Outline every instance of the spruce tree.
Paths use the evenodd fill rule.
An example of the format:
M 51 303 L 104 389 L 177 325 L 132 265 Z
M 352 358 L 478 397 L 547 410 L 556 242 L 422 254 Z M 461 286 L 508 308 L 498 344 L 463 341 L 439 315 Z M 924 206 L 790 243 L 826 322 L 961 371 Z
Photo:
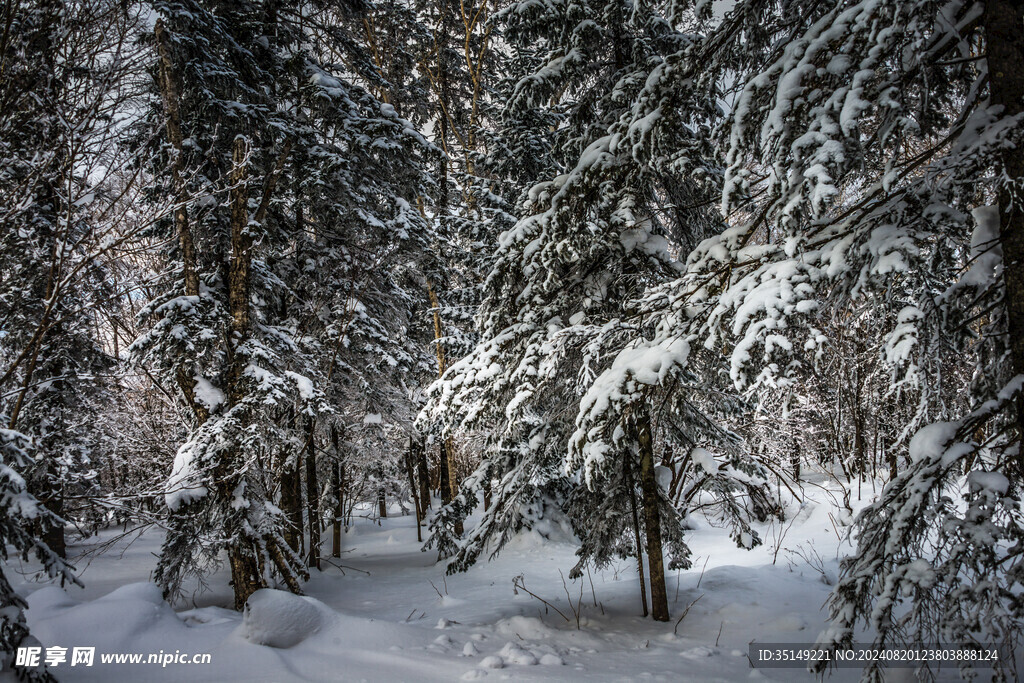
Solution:
M 166 132 L 157 162 L 157 195 L 172 196 L 177 208 L 160 228 L 176 238 L 163 293 L 143 310 L 150 329 L 132 346 L 137 358 L 176 385 L 196 422 L 191 438 L 178 452 L 167 495 L 172 524 L 158 568 L 158 579 L 171 591 L 227 551 L 238 610 L 252 592 L 277 578 L 298 593 L 305 564 L 286 539 L 296 521 L 275 504 L 283 474 L 291 471 L 293 485 L 302 462 L 306 474 L 311 544 L 317 544 L 320 520 L 315 442 L 319 417 L 331 412 L 325 381 L 339 371 L 339 350 L 348 346 L 351 321 L 366 321 L 368 308 L 359 298 L 388 286 L 387 273 L 376 270 L 395 246 L 416 238 L 419 216 L 412 202 L 420 178 L 414 157 L 425 142 L 393 109 L 343 77 L 327 56 L 326 16 L 347 14 L 344 7 L 329 5 L 310 17 L 297 4 L 161 3 L 153 42 L 158 58 L 153 70 L 162 104 L 151 121 Z M 369 323 L 370 342 L 388 337 Z M 309 558 L 314 565 L 318 548 L 311 546 Z
M 683 266 L 674 258 L 719 225 L 709 206 L 717 183 L 705 124 L 715 113 L 714 97 L 681 99 L 660 85 L 666 57 L 694 42 L 666 19 L 671 7 L 598 3 L 512 5 L 503 15 L 509 23 L 504 35 L 519 49 L 538 46 L 517 60 L 528 69 L 519 79 L 507 105 L 509 119 L 519 112 L 531 122 L 549 120 L 556 128 L 531 138 L 511 133 L 505 148 L 526 155 L 547 136 L 552 148 L 540 157 L 540 169 L 555 168 L 555 175 L 530 188 L 522 218 L 501 236 L 478 320 L 481 343 L 435 385 L 427 414 L 447 419 L 451 428 L 488 429 L 494 434 L 482 463 L 447 510 L 454 517 L 468 513 L 486 482 L 497 479 L 493 505 L 459 548 L 438 524 L 432 542 L 456 556 L 448 570 L 465 570 L 490 545 L 492 555 L 520 529 L 538 527 L 542 518 L 568 518 L 582 542 L 576 576 L 587 562 L 604 565 L 614 556 L 641 555 L 645 543 L 651 562 L 655 619 L 668 619 L 661 546 L 669 546 L 671 567 L 688 565 L 680 514 L 656 479 L 654 431 L 660 427 L 693 444 L 701 437 L 732 447 L 738 439 L 691 402 L 678 411 L 679 419 L 652 419 L 653 398 L 641 385 L 680 379 L 671 362 L 654 358 L 652 368 L 606 364 L 620 349 L 641 358 L 650 329 L 630 303 L 648 288 L 672 279 Z M 758 542 L 735 502 L 724 506 L 738 525 L 737 539 L 749 546 Z M 735 467 L 703 478 L 728 496 L 748 489 L 728 482 Z M 755 492 L 764 489 L 762 473 L 753 468 L 745 480 Z M 615 418 L 608 418 L 608 391 L 622 400 Z M 648 105 L 655 111 L 646 120 L 634 121 L 634 112 Z M 639 506 L 645 525 L 632 524 L 634 506 Z
M 697 50 L 672 57 L 673 87 L 683 90 L 702 75 L 731 85 L 729 113 L 717 137 L 727 162 L 721 200 L 731 225 L 690 254 L 685 275 L 647 298 L 667 340 L 689 336 L 692 344 L 728 355 L 732 384 L 745 392 L 788 387 L 820 368 L 831 341 L 822 331 L 856 310 L 889 377 L 888 397 L 913 406 L 885 448 L 903 470 L 856 519 L 857 551 L 846 561 L 831 601 L 832 625 L 820 638 L 829 647 L 848 645 L 861 624 L 871 627 L 877 647 L 900 641 L 1018 643 L 1020 615 L 1014 587 L 1020 575 L 1020 433 L 1019 290 L 1020 231 L 1015 199 L 1019 183 L 1021 47 L 1015 32 L 1023 17 L 1015 3 L 809 2 L 779 3 L 751 0 L 739 3 L 720 20 L 698 2 L 709 33 Z M 866 668 L 865 678 L 881 680 L 880 662 Z

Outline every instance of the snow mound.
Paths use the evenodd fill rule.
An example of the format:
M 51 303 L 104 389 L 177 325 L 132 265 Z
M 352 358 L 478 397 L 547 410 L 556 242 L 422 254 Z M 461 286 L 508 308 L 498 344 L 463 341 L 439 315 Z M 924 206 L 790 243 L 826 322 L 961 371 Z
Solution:
M 39 613 L 47 613 L 59 609 L 73 607 L 79 603 L 70 597 L 66 591 L 56 586 L 50 586 L 46 586 L 32 593 L 30 600 L 31 608 L 35 610 Z
M 147 650 L 155 652 L 170 639 L 180 638 L 189 628 L 163 599 L 161 589 L 153 583 L 143 582 L 128 584 L 92 601 L 81 602 L 69 597 L 56 587 L 47 587 L 33 593 L 29 599 L 29 619 L 33 634 L 46 645 L 62 645 L 69 640 L 67 634 L 75 634 L 75 646 L 91 646 L 108 651 Z
M 330 609 L 314 599 L 275 589 L 261 589 L 252 594 L 246 603 L 241 627 L 244 638 L 252 643 L 277 648 L 290 648 L 305 640 L 319 631 L 324 624 L 324 616 Z
M 489 669 L 500 669 L 504 667 L 504 661 L 500 656 L 492 655 L 481 660 L 480 665 L 482 668 Z
M 553 654 L 549 653 L 545 654 L 540 658 L 539 663 L 544 666 L 559 666 L 564 665 L 564 662 L 560 656 Z
M 165 605 L 160 587 L 153 583 L 133 583 L 118 588 L 106 595 L 98 599 L 97 602 L 125 601 L 135 601 L 160 606 Z
M 537 665 L 538 661 L 537 657 L 529 651 L 512 642 L 508 642 L 498 654 L 500 655 L 506 664 L 528 666 Z
M 499 634 L 506 637 L 517 637 L 527 640 L 548 640 L 559 632 L 553 629 L 536 617 L 514 616 L 509 618 L 502 619 L 495 623 L 495 631 Z

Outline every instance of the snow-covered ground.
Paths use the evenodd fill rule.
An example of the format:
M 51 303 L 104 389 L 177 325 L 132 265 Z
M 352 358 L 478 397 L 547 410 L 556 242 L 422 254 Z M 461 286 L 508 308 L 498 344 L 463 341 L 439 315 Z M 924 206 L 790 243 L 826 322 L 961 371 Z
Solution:
M 809 488 L 807 502 L 783 526 L 761 526 L 763 545 L 750 551 L 735 548 L 724 530 L 705 525 L 689 535 L 695 558 L 693 569 L 670 573 L 668 584 L 672 620 L 667 624 L 641 618 L 636 564 L 628 560 L 574 582 L 560 578 L 576 563 L 572 541 L 525 536 L 511 543 L 494 562 L 480 564 L 467 573 L 446 577 L 433 552 L 420 552 L 412 516 L 359 520 L 345 537 L 342 558 L 328 558 L 307 586 L 308 599 L 270 590 L 256 595 L 246 616 L 221 607 L 231 602 L 225 572 L 210 577 L 208 590 L 198 590 L 171 609 L 150 580 L 161 538 L 157 530 L 119 540 L 99 555 L 96 544 L 114 539 L 115 530 L 70 548 L 86 587 L 68 589 L 32 584 L 28 569 L 15 563 L 9 567 L 21 594 L 29 594 L 28 624 L 44 647 L 96 647 L 96 662 L 91 666 L 59 664 L 52 671 L 62 681 L 224 681 L 363 680 L 374 681 L 533 680 L 667 681 L 814 680 L 804 669 L 752 669 L 747 656 L 749 642 L 813 642 L 825 622 L 823 606 L 838 567 L 837 552 L 850 550 L 840 539 L 829 495 Z M 210 653 L 210 664 L 100 664 L 101 653 Z M 569 620 L 512 584 L 521 574 L 526 588 L 558 608 Z M 835 671 L 832 681 L 857 680 L 858 670 Z M 910 670 L 893 671 L 891 680 L 911 680 Z M 580 615 L 578 628 L 566 589 Z M 959 679 L 952 670 L 944 678 Z

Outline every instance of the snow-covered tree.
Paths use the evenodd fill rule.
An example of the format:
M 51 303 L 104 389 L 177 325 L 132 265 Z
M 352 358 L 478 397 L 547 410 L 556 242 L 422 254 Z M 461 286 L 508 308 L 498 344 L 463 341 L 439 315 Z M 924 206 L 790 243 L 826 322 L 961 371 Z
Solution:
M 340 348 L 350 345 L 352 320 L 366 322 L 364 296 L 389 285 L 380 265 L 402 241 L 416 239 L 419 215 L 413 204 L 419 178 L 414 157 L 424 141 L 394 110 L 351 82 L 326 56 L 323 35 L 309 28 L 323 25 L 290 3 L 158 3 L 156 80 L 162 106 L 154 112 L 153 125 L 164 127 L 166 143 L 156 159 L 157 193 L 172 196 L 179 206 L 162 230 L 176 239 L 163 292 L 143 310 L 150 329 L 132 346 L 137 358 L 176 386 L 195 415 L 195 430 L 178 452 L 166 497 L 173 514 L 157 577 L 173 591 L 187 575 L 204 569 L 227 551 L 238 609 L 252 592 L 278 578 L 297 593 L 304 564 L 285 537 L 294 518 L 276 504 L 283 473 L 298 474 L 301 453 L 315 454 L 317 417 L 330 412 L 325 383 L 337 369 Z M 315 459 L 306 468 L 311 531 L 320 529 Z M 370 321 L 366 332 L 370 346 L 387 336 Z M 330 3 L 322 13 L 344 12 Z
M 95 492 L 100 435 L 94 416 L 109 395 L 111 361 L 97 338 L 97 321 L 109 298 L 105 265 L 111 251 L 123 245 L 116 227 L 120 217 L 110 178 L 123 168 L 127 151 L 118 143 L 118 112 L 128 109 L 132 94 L 130 79 L 136 73 L 138 49 L 133 43 L 140 13 L 105 0 L 80 0 L 73 2 L 32 2 L 10 5 L 4 10 L 6 31 L 3 58 L 7 70 L 0 92 L 0 194 L 4 207 L 0 212 L 5 229 L 0 236 L 0 364 L 0 409 L 7 414 L 6 426 L 27 434 L 36 446 L 34 471 L 24 473 L 34 494 L 58 517 L 64 517 L 64 497 Z M 46 538 L 54 552 L 64 555 L 64 528 L 55 526 Z
M 50 549 L 34 530 L 63 524 L 63 520 L 55 517 L 30 494 L 24 478 L 18 473 L 31 468 L 32 462 L 27 452 L 30 444 L 24 436 L 12 430 L 0 429 L 0 559 L 7 561 L 10 546 L 24 560 L 33 559 L 39 561 L 45 574 L 61 583 L 77 583 L 71 568 L 64 560 Z M 36 641 L 30 636 L 24 617 L 25 602 L 13 589 L 4 573 L 0 570 L 0 663 L 0 671 L 13 671 L 21 680 L 36 681 L 52 681 L 53 677 L 43 667 L 29 668 L 15 666 L 14 656 L 18 648 L 32 646 Z
M 505 9 L 506 38 L 519 46 L 536 46 L 508 102 L 509 118 L 520 111 L 531 120 L 561 120 L 541 168 L 555 167 L 558 172 L 530 189 L 521 220 L 501 236 L 479 318 L 480 343 L 436 384 L 425 415 L 445 419 L 452 429 L 488 429 L 493 435 L 480 468 L 465 481 L 459 496 L 437 519 L 434 538 L 443 555 L 458 552 L 450 570 L 466 570 L 489 545 L 493 554 L 518 530 L 536 527 L 542 518 L 568 514 L 582 543 L 577 573 L 586 562 L 605 563 L 614 555 L 637 555 L 645 539 L 650 559 L 655 619 L 667 619 L 661 536 L 672 554 L 670 566 L 686 566 L 688 552 L 682 540 L 683 519 L 656 481 L 654 430 L 673 435 L 657 445 L 673 443 L 735 445 L 737 440 L 695 401 L 681 401 L 669 419 L 643 386 L 682 380 L 699 391 L 693 376 L 678 372 L 687 341 L 652 350 L 644 338 L 652 330 L 630 303 L 648 288 L 672 279 L 682 266 L 676 259 L 719 224 L 711 206 L 717 175 L 707 143 L 707 123 L 717 110 L 712 87 L 701 98 L 658 87 L 669 55 L 689 48 L 695 37 L 675 30 L 669 5 L 636 7 L 616 2 L 525 3 Z M 495 479 L 494 504 L 459 548 L 446 532 L 445 521 L 465 515 L 476 503 L 478 492 Z M 712 468 L 697 478 L 723 491 L 732 491 L 731 476 L 760 492 L 764 474 L 749 466 Z M 750 546 L 757 538 L 742 521 L 736 537 Z M 643 501 L 644 531 L 634 520 L 637 490 Z M 520 141 L 503 149 L 530 154 L 535 143 Z M 636 361 L 607 364 L 619 351 Z M 634 112 L 647 107 L 650 115 L 638 120 Z
M 731 225 L 690 254 L 685 275 L 648 298 L 649 310 L 666 327 L 661 339 L 691 338 L 691 345 L 728 355 L 732 383 L 741 390 L 792 387 L 820 361 L 832 341 L 822 331 L 855 310 L 872 321 L 866 343 L 889 371 L 889 400 L 916 402 L 889 448 L 910 464 L 857 519 L 858 550 L 846 563 L 831 604 L 833 624 L 821 641 L 832 647 L 850 642 L 859 623 L 869 625 L 879 646 L 895 640 L 1017 642 L 1021 614 L 1013 588 L 1020 575 L 1019 491 L 1021 334 L 1021 216 L 1015 198 L 1020 181 L 1021 45 L 1021 7 L 1010 2 L 776 2 L 751 0 L 737 3 L 722 20 L 711 18 L 709 4 L 699 5 L 710 31 L 698 50 L 673 56 L 674 88 L 684 89 L 701 74 L 732 85 L 729 116 L 718 136 L 727 160 L 722 202 Z M 944 374 L 955 354 L 974 365 L 973 372 Z M 875 664 L 864 675 L 879 678 Z

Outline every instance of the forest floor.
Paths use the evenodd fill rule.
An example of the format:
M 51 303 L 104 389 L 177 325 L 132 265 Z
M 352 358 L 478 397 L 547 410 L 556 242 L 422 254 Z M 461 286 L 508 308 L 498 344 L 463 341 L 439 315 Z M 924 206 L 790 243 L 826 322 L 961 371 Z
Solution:
M 328 559 L 305 587 L 310 600 L 270 591 L 248 617 L 222 607 L 231 601 L 225 572 L 210 576 L 207 590 L 197 589 L 171 609 L 150 581 L 162 535 L 156 529 L 119 538 L 97 555 L 100 544 L 113 541 L 120 531 L 111 530 L 68 548 L 85 587 L 66 590 L 32 583 L 31 568 L 13 561 L 9 568 L 19 593 L 29 596 L 28 620 L 33 634 L 46 647 L 76 647 L 96 647 L 93 666 L 59 664 L 51 670 L 62 681 L 396 681 L 511 680 L 664 681 L 815 680 L 803 668 L 752 669 L 747 656 L 750 642 L 812 643 L 825 624 L 824 604 L 841 555 L 851 547 L 840 539 L 831 490 L 807 488 L 803 505 L 793 501 L 786 523 L 759 527 L 764 544 L 750 551 L 738 549 L 724 530 L 705 523 L 687 535 L 694 554 L 692 569 L 668 573 L 670 623 L 641 618 L 636 561 L 625 560 L 574 582 L 562 579 L 575 563 L 573 539 L 528 534 L 515 540 L 493 562 L 482 561 L 467 573 L 447 577 L 434 552 L 420 552 L 413 516 L 396 516 L 381 520 L 359 518 L 344 537 L 342 557 Z M 189 654 L 210 653 L 210 664 L 100 663 L 101 654 L 174 652 Z M 520 574 L 529 590 L 558 608 L 568 619 L 512 584 Z M 859 669 L 835 670 L 831 681 L 857 680 Z M 890 680 L 911 680 L 911 670 L 892 670 Z M 955 670 L 944 671 L 942 679 L 958 680 Z M 579 628 L 565 588 L 580 615 Z

